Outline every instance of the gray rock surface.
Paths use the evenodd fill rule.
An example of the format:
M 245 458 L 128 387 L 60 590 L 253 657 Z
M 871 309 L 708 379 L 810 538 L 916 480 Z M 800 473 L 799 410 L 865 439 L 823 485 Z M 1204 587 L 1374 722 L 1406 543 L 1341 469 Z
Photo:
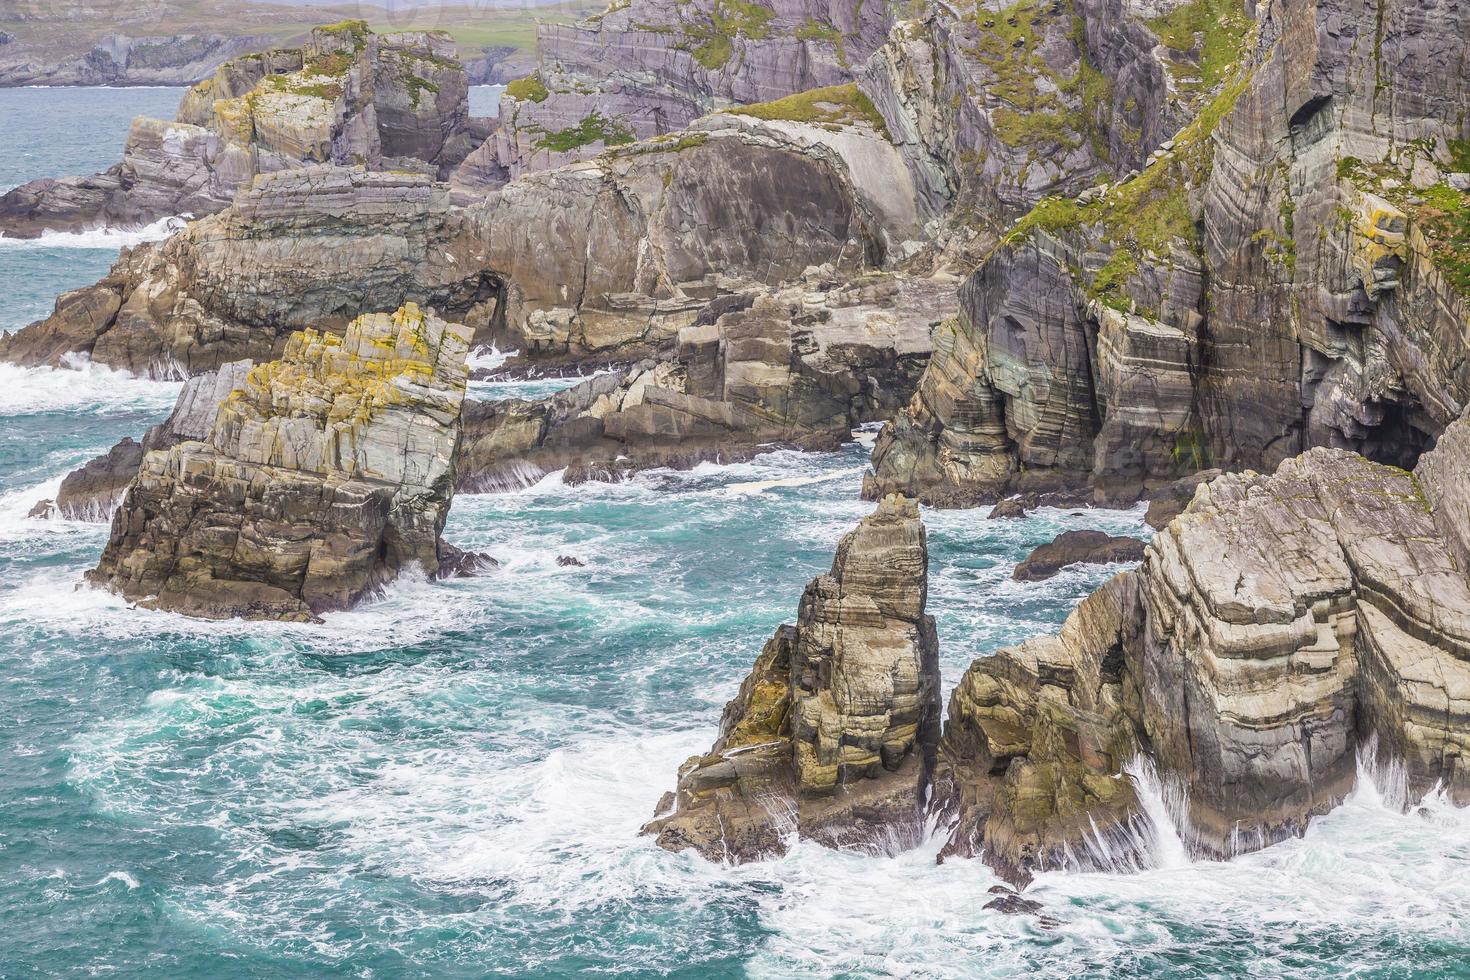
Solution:
M 166 449 L 180 442 L 207 440 L 221 405 L 234 389 L 242 386 L 253 364 L 249 360 L 225 364 L 220 370 L 191 378 L 183 387 L 169 418 L 148 430 L 141 443 L 127 436 L 104 454 L 91 460 L 64 478 L 55 501 L 41 501 L 32 512 L 32 516 L 101 523 L 110 521 L 126 490 L 137 474 L 146 452 Z
M 309 330 L 293 336 L 281 359 L 255 367 L 220 406 L 206 441 L 186 441 L 147 454 L 113 521 L 110 539 L 89 581 L 146 606 L 209 618 L 311 619 L 323 612 L 348 608 L 410 568 L 426 575 L 465 569 L 462 553 L 443 547 L 440 536 L 453 492 L 455 459 L 467 373 L 468 329 L 406 307 L 393 314 L 368 314 L 353 321 L 342 338 Z
M 1466 13 L 1459 4 L 1387 2 L 1380 7 L 1326 0 L 1256 5 L 1256 22 L 1238 69 L 1219 71 L 1212 100 L 1131 178 L 1090 189 L 1076 200 L 1046 200 L 1009 231 L 961 290 L 960 318 L 936 337 L 935 357 L 912 407 L 881 435 L 868 495 L 902 491 L 940 505 L 967 506 L 1030 488 L 1089 487 L 1100 501 L 1133 500 L 1198 469 L 1270 468 L 1312 445 L 1354 449 L 1385 463 L 1411 466 L 1470 398 L 1464 345 L 1470 308 L 1458 239 L 1467 197 L 1444 176 L 1467 138 Z
M 952 303 L 952 283 L 876 272 L 845 283 L 817 275 L 790 286 L 713 303 L 680 333 L 675 353 L 639 363 L 626 372 L 607 373 L 550 398 L 467 404 L 459 476 L 461 488 L 480 492 L 519 488 L 563 467 L 568 481 L 621 478 L 637 470 L 660 466 L 688 467 L 705 460 L 730 461 L 749 457 L 777 445 L 829 451 L 849 440 L 854 426 L 889 417 L 909 400 L 929 354 L 929 331 Z
M 692 757 L 680 768 L 678 788 L 667 809 L 644 828 L 667 850 L 695 849 L 708 859 L 738 863 L 783 853 L 792 834 L 834 847 L 884 853 L 916 844 L 923 833 L 923 805 L 940 719 L 938 660 L 934 620 L 923 612 L 927 589 L 927 545 L 915 503 L 891 497 L 840 542 L 831 572 L 812 581 L 803 596 L 796 626 L 780 626 L 722 717 L 719 737 L 708 754 Z
M 1042 581 L 1053 577 L 1065 568 L 1075 564 L 1104 564 L 1138 562 L 1144 557 L 1145 542 L 1126 536 L 1111 536 L 1104 532 L 1092 530 L 1074 530 L 1064 532 L 1052 541 L 1035 549 L 1017 565 L 1012 577 L 1018 581 Z
M 203 216 L 223 210 L 257 175 L 319 163 L 358 164 L 377 170 L 406 169 L 445 177 L 476 145 L 469 124 L 466 81 L 450 36 L 438 32 L 373 35 L 360 20 L 313 30 L 304 48 L 245 55 L 228 61 L 184 96 L 175 120 L 135 119 L 120 164 L 96 176 L 36 180 L 0 195 L 0 232 L 9 237 L 35 237 L 46 231 L 80 231 L 101 227 L 138 228 L 175 215 Z
M 935 806 L 954 826 L 945 854 L 979 855 L 1017 882 L 1042 869 L 1141 866 L 1150 863 L 1155 833 L 1122 767 L 1146 752 L 1170 792 L 1164 796 L 1184 845 L 1196 856 L 1227 858 L 1302 833 L 1312 817 L 1328 812 L 1354 788 L 1361 755 L 1393 801 L 1406 806 L 1437 786 L 1461 803 L 1470 801 L 1470 579 L 1465 566 L 1465 478 L 1470 464 L 1470 420 L 1453 423 L 1412 474 L 1341 449 L 1318 448 L 1282 464 L 1273 475 L 1227 474 L 1202 487 L 1187 510 L 1152 540 L 1140 570 L 1123 574 L 1083 602 L 1056 636 L 1037 639 L 974 662 L 954 692 L 937 766 Z
M 315 166 L 262 175 L 227 211 L 194 224 L 165 242 L 130 249 L 101 284 L 61 296 L 51 317 L 0 343 L 0 356 L 22 364 L 57 364 L 67 352 L 88 352 L 95 362 L 158 376 L 189 375 L 244 357 L 265 361 L 277 353 L 290 330 L 310 325 L 339 330 L 357 311 L 417 302 L 472 326 L 477 341 L 543 358 L 616 357 L 625 361 L 666 351 L 712 297 L 800 277 L 809 266 L 829 266 L 839 278 L 900 262 L 905 244 L 920 233 L 912 186 L 895 148 L 862 120 L 828 126 L 723 115 L 707 118 L 687 135 L 621 147 L 598 159 L 527 177 L 464 208 L 452 207 L 448 188 L 416 174 Z
M 616 0 L 603 12 L 570 25 L 544 24 L 538 28 L 538 66 L 528 80 L 507 90 L 499 109 L 502 126 L 487 150 L 497 182 L 597 154 L 607 145 L 681 131 L 700 116 L 737 105 L 769 102 L 795 93 L 853 82 L 864 61 L 886 38 L 891 17 L 886 6 L 845 0 Z

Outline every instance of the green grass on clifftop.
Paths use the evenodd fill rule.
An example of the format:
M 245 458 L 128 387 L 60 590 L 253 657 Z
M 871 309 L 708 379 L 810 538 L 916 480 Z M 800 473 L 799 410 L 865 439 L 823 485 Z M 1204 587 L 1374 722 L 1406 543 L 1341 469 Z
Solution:
M 890 138 L 885 122 L 869 98 L 859 90 L 855 82 L 798 93 L 770 102 L 732 108 L 728 112 L 767 120 L 800 122 L 834 128 L 861 122 L 870 126 L 886 139 Z

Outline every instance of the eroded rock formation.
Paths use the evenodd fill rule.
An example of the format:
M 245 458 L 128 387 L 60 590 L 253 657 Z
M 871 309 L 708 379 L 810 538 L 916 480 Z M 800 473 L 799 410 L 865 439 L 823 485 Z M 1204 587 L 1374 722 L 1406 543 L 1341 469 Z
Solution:
M 373 35 L 360 20 L 314 29 L 305 47 L 232 58 L 184 96 L 175 120 L 135 119 L 120 164 L 96 176 L 35 180 L 0 196 L 0 232 L 9 237 L 34 237 L 46 231 L 78 231 L 101 227 L 138 228 L 175 215 L 203 216 L 223 210 L 257 175 L 319 163 L 358 164 L 377 170 L 403 170 L 446 176 L 478 142 L 469 125 L 466 81 L 451 38 L 442 32 Z
M 961 288 L 961 316 L 936 335 L 934 358 L 912 406 L 879 438 L 869 495 L 901 490 L 940 505 L 972 505 L 1022 490 L 1090 486 L 1101 500 L 1128 500 L 1200 468 L 1272 467 L 1310 446 L 1348 447 L 1387 463 L 1410 466 L 1470 398 L 1465 353 L 1470 312 L 1464 250 L 1467 176 L 1466 10 L 1459 3 L 1278 2 L 1255 5 L 1257 20 L 1239 69 L 1213 68 L 1219 93 L 1131 179 L 1096 186 L 1072 200 L 1048 199 L 1014 227 Z
M 1270 477 L 1251 472 L 1217 478 L 1149 546 L 1142 567 L 1115 579 L 1080 605 L 1057 636 L 1034 640 L 975 662 L 953 694 L 936 774 L 936 807 L 956 822 L 945 853 L 979 855 L 1016 881 L 1044 869 L 1147 865 L 1157 828 L 1145 816 L 1132 780 L 1118 777 L 1131 757 L 1147 752 L 1165 783 L 1182 844 L 1195 856 L 1225 858 L 1302 833 L 1311 817 L 1332 810 L 1355 786 L 1358 753 L 1375 746 L 1380 764 L 1403 766 L 1409 802 L 1438 786 L 1461 804 L 1470 798 L 1470 574 L 1465 559 L 1465 475 L 1470 462 L 1470 421 L 1455 422 L 1412 474 L 1344 450 L 1319 448 L 1284 463 Z
M 865 118 L 821 125 L 725 115 L 706 118 L 687 134 L 619 148 L 593 161 L 531 175 L 464 208 L 452 207 L 448 189 L 424 176 L 315 165 L 262 176 L 224 213 L 196 222 L 166 242 L 128 250 L 103 282 L 60 297 L 53 315 L 3 342 L 0 355 L 22 364 L 56 364 L 68 352 L 88 352 L 93 361 L 157 376 L 192 375 L 244 357 L 261 360 L 276 356 L 290 331 L 308 326 L 338 330 L 361 309 L 388 309 L 410 300 L 472 325 L 478 341 L 543 357 L 615 356 L 628 360 L 667 350 L 713 296 L 797 278 L 810 266 L 831 265 L 838 276 L 899 263 L 921 230 L 911 182 L 896 151 Z
M 90 581 L 148 606 L 211 618 L 310 619 L 323 612 L 347 608 L 410 568 L 434 576 L 447 554 L 439 539 L 453 492 L 461 409 L 467 380 L 468 329 L 421 313 L 410 305 L 393 314 L 368 314 L 353 321 L 342 338 L 307 330 L 292 336 L 281 359 L 254 367 L 219 407 L 206 441 L 185 441 L 147 454 L 113 521 L 111 537 Z
M 854 426 L 887 418 L 908 400 L 927 361 L 930 330 L 953 302 L 950 282 L 876 272 L 844 283 L 818 273 L 796 284 L 768 292 L 734 295 L 709 305 L 679 336 L 676 351 L 659 359 L 640 362 L 626 372 L 611 372 L 546 399 L 467 403 L 459 476 L 462 489 L 482 491 L 522 487 L 553 471 L 567 467 L 567 479 L 612 478 L 655 466 L 688 467 L 705 460 L 733 461 L 779 445 L 829 451 L 848 441 Z
M 1051 578 L 1067 567 L 1076 564 L 1104 564 L 1134 562 L 1142 559 L 1145 545 L 1143 541 L 1125 536 L 1112 536 L 1097 530 L 1074 530 L 1064 532 L 1052 541 L 1033 550 L 1015 569 L 1012 577 L 1019 581 L 1038 581 Z
M 141 442 L 125 437 L 104 454 L 89 461 L 64 479 L 55 500 L 40 501 L 32 510 L 31 517 L 54 517 L 75 521 L 108 522 L 137 474 L 146 453 L 166 449 L 186 440 L 201 441 L 208 439 L 221 406 L 234 389 L 242 386 L 253 364 L 249 360 L 225 364 L 220 370 L 191 378 L 184 385 L 169 417 L 163 422 L 149 428 Z
M 711 860 L 741 862 L 783 853 L 793 833 L 829 846 L 883 852 L 914 845 L 922 833 L 924 800 L 940 718 L 937 642 L 933 619 L 924 613 L 927 584 L 927 547 L 916 504 L 896 497 L 887 499 L 839 544 L 831 573 L 815 579 L 804 592 L 796 625 L 778 628 L 722 717 L 719 737 L 709 753 L 691 758 L 680 770 L 678 787 L 645 830 L 670 850 L 694 849 Z
M 886 5 L 839 0 L 616 0 L 603 12 L 570 25 L 544 24 L 538 28 L 538 67 L 532 75 L 509 86 L 500 107 L 501 128 L 486 149 L 486 163 L 496 183 L 599 153 L 606 147 L 681 130 L 697 118 L 735 105 L 767 102 L 800 92 L 852 82 L 866 59 L 886 38 L 891 18 Z

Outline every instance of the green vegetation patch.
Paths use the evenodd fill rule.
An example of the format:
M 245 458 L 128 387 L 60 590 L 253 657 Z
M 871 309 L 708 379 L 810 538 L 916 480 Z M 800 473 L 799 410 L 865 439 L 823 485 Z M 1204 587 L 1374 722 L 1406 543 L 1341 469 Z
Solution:
M 1186 66 L 1170 63 L 1171 71 L 1180 90 L 1187 93 L 1213 92 L 1239 62 L 1253 23 L 1245 12 L 1242 0 L 1193 0 L 1146 24 L 1172 52 L 1197 58 L 1199 74 L 1195 78 Z
M 886 139 L 890 138 L 885 122 L 869 98 L 858 89 L 856 82 L 843 85 L 821 88 L 795 94 L 770 102 L 732 108 L 728 112 L 767 120 L 799 122 L 832 127 L 863 123 L 872 127 Z
M 1176 137 L 1174 149 L 1131 180 L 1112 188 L 1103 199 L 1084 205 L 1072 199 L 1048 197 L 1012 227 L 1000 244 L 1013 246 L 1034 231 L 1041 230 L 1059 236 L 1089 228 L 1099 228 L 1102 240 L 1113 247 L 1107 262 L 1091 277 L 1088 294 L 1114 308 L 1127 312 L 1133 305 L 1126 288 L 1144 256 L 1166 256 L 1173 241 L 1195 249 L 1199 247 L 1198 233 L 1189 211 L 1186 182 L 1199 186 L 1212 163 L 1214 146 L 1211 135 L 1248 86 L 1248 75 L 1242 74 L 1211 101 L 1194 121 Z M 1283 220 L 1289 224 L 1294 220 L 1294 205 L 1283 204 Z
M 606 117 L 596 110 L 583 118 L 578 126 L 544 134 L 535 144 L 536 148 L 559 152 L 569 152 L 578 148 L 600 142 L 606 146 L 616 146 L 631 143 L 636 139 L 631 129 Z
M 508 84 L 505 90 L 506 94 L 516 99 L 538 103 L 544 102 L 549 96 L 548 90 L 538 75 L 534 74 L 516 80 Z
M 696 61 L 707 69 L 718 70 L 728 63 L 733 53 L 733 39 L 741 36 L 756 40 L 764 39 L 769 36 L 769 23 L 775 14 L 770 9 L 748 0 L 716 0 L 709 23 L 686 26 L 684 32 L 691 42 L 688 47 Z
M 830 25 L 809 18 L 795 31 L 795 36 L 798 40 L 823 42 L 833 45 L 839 64 L 845 67 L 849 66 L 845 49 L 845 37 L 838 29 Z

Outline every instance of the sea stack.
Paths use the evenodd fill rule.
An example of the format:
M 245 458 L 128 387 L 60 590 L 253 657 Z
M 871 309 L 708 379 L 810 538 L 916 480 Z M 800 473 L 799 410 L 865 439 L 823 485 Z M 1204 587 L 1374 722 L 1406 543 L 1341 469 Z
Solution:
M 441 534 L 451 499 L 467 376 L 468 330 L 408 305 L 396 312 L 359 316 L 341 337 L 308 330 L 292 335 L 281 359 L 254 367 L 222 403 L 208 437 L 147 454 L 114 519 L 110 540 L 89 580 L 147 606 L 209 618 L 309 620 L 324 612 L 348 608 L 410 568 L 433 576 L 441 566 Z
M 924 799 L 940 727 L 940 693 L 935 622 L 924 612 L 927 590 L 927 543 L 916 502 L 891 495 L 839 543 L 831 572 L 813 580 L 803 593 L 796 626 L 780 626 L 722 716 L 719 737 L 706 755 L 692 757 L 680 768 L 677 792 L 666 796 L 658 817 L 644 828 L 669 850 L 695 849 L 709 859 L 739 863 L 784 853 L 793 834 L 833 847 L 881 852 L 913 846 L 922 834 Z

